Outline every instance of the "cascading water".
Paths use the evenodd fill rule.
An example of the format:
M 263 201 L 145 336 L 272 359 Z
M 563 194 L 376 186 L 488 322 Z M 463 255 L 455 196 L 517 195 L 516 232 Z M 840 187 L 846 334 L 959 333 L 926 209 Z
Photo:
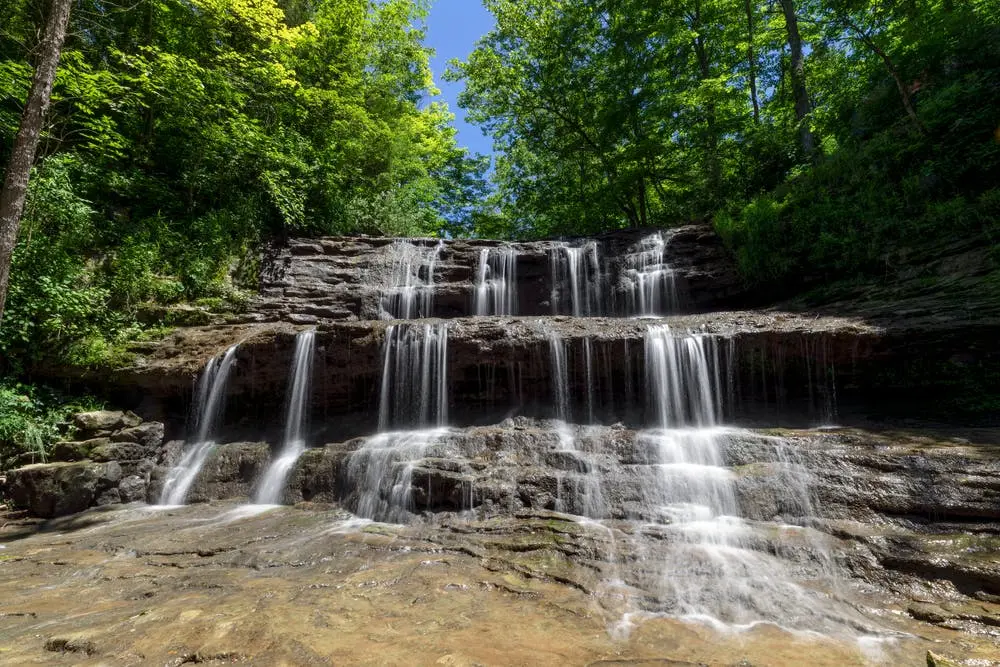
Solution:
M 448 406 L 447 377 L 448 322 L 439 322 L 432 324 L 397 324 L 387 328 L 383 350 L 383 366 L 379 410 L 379 428 L 381 432 L 403 426 L 418 426 L 441 425 L 446 423 Z
M 160 505 L 183 505 L 188 493 L 197 476 L 216 444 L 211 438 L 220 422 L 225 402 L 225 392 L 230 372 L 235 361 L 238 345 L 233 345 L 222 356 L 211 359 L 201 374 L 195 395 L 197 435 L 192 445 L 187 448 L 178 464 L 171 469 L 164 484 L 158 503 Z
M 571 246 L 567 244 L 561 244 L 550 250 L 550 257 L 552 288 L 551 298 L 553 314 L 568 314 L 576 317 L 602 315 L 604 283 L 601 268 L 600 250 L 598 243 L 592 241 L 580 246 Z
M 677 291 L 675 273 L 666 260 L 666 252 L 667 242 L 662 231 L 643 238 L 637 245 L 636 251 L 628 255 L 622 273 L 622 281 L 626 294 L 627 314 L 633 316 L 650 316 L 665 315 L 677 312 L 679 303 Z
M 482 316 L 493 315 L 508 316 L 517 314 L 517 285 L 516 278 L 517 250 L 507 245 L 494 248 L 485 248 L 481 250 L 477 275 L 475 305 L 475 314 Z
M 262 479 L 254 499 L 256 504 L 275 505 L 281 502 L 286 478 L 291 469 L 306 448 L 305 431 L 307 416 L 308 401 L 310 396 L 315 338 L 315 330 L 307 330 L 297 334 L 289 381 L 290 390 L 289 394 L 282 448 L 280 453 L 271 463 Z
M 419 246 L 407 241 L 396 241 L 391 248 L 392 263 L 382 300 L 382 319 L 418 319 L 432 316 L 436 265 L 444 246 L 443 241 L 439 241 L 434 247 Z
M 832 563 L 820 540 L 807 528 L 752 520 L 737 498 L 737 473 L 727 461 L 727 450 L 752 434 L 719 427 L 721 411 L 720 355 L 717 338 L 696 334 L 676 335 L 666 325 L 649 328 L 645 341 L 646 375 L 650 413 L 657 428 L 637 434 L 636 453 L 645 466 L 645 500 L 641 518 L 659 538 L 665 551 L 647 555 L 661 562 L 663 570 L 655 586 L 665 611 L 678 616 L 738 626 L 767 622 L 796 628 L 834 632 L 863 625 L 849 609 L 839 608 L 823 595 L 795 582 L 804 579 L 821 588 L 832 580 Z M 779 439 L 755 440 L 758 454 L 778 465 L 773 484 L 789 517 L 804 518 L 811 516 L 807 472 L 793 464 L 793 459 Z
M 575 427 L 571 425 L 571 408 L 569 378 L 569 369 L 567 363 L 566 342 L 550 329 L 547 333 L 549 341 L 554 404 L 556 421 L 555 425 L 559 440 L 559 448 L 574 461 L 574 470 L 570 471 L 569 478 L 573 484 L 572 493 L 574 510 L 585 517 L 600 518 L 606 516 L 607 508 L 603 496 L 599 474 L 590 455 L 578 448 Z M 561 505 L 563 479 L 558 479 L 560 502 L 556 505 Z
M 445 321 L 433 324 L 398 324 L 387 328 L 382 352 L 383 360 L 379 409 L 379 433 L 369 438 L 352 454 L 348 463 L 348 477 L 354 482 L 358 497 L 355 511 L 361 517 L 387 521 L 403 521 L 413 509 L 411 490 L 412 473 L 418 461 L 448 432 L 446 428 L 448 403 L 447 374 L 448 326 Z M 419 430 L 399 430 L 412 427 Z

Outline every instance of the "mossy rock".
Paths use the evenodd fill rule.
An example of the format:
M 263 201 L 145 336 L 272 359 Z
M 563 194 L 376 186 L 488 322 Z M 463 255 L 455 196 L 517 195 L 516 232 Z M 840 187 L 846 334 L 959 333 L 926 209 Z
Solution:
M 938 655 L 928 650 L 926 658 L 927 667 L 959 667 L 958 663 Z

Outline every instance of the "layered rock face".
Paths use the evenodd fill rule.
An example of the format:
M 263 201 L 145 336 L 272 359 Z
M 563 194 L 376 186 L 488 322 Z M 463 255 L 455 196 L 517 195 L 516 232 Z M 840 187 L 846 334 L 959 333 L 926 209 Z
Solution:
M 160 343 L 144 346 L 138 363 L 106 380 L 145 415 L 164 419 L 171 441 L 161 445 L 164 428 L 145 424 L 89 429 L 57 448 L 70 462 L 12 472 L 19 503 L 44 517 L 138 497 L 164 505 L 231 500 L 262 502 L 261 487 L 277 478 L 280 502 L 408 527 L 408 536 L 527 577 L 559 582 L 605 600 L 609 627 L 649 613 L 704 619 L 738 628 L 764 623 L 855 641 L 861 636 L 890 641 L 906 625 L 884 620 L 901 614 L 948 631 L 987 636 L 1000 621 L 1000 582 L 994 548 L 1000 532 L 1000 464 L 994 431 L 980 430 L 961 441 L 941 432 L 883 432 L 876 419 L 882 413 L 919 416 L 953 386 L 932 376 L 913 383 L 913 368 L 992 364 L 991 323 L 963 330 L 950 321 L 917 334 L 900 320 L 730 309 L 751 303 L 717 239 L 699 226 L 667 232 L 614 234 L 595 239 L 517 244 L 436 240 L 328 239 L 293 241 L 271 253 L 263 268 L 261 293 L 249 312 L 209 326 L 182 328 Z M 805 429 L 835 422 L 869 425 L 867 429 Z
M 262 272 L 261 297 L 245 320 L 253 322 L 282 320 L 300 325 L 330 320 L 408 319 L 418 317 L 454 318 L 480 314 L 499 314 L 494 309 L 477 313 L 477 292 L 480 288 L 484 252 L 493 269 L 486 280 L 496 280 L 498 251 L 514 256 L 510 303 L 517 307 L 502 314 L 528 316 L 555 315 L 637 315 L 642 307 L 632 299 L 637 271 L 646 270 L 648 280 L 661 280 L 653 272 L 668 269 L 679 287 L 674 310 L 681 312 L 702 312 L 746 301 L 747 294 L 718 237 L 706 226 L 693 225 L 664 232 L 634 231 L 613 233 L 589 239 L 501 244 L 495 241 L 441 241 L 434 239 L 323 238 L 314 240 L 292 240 L 287 246 L 274 249 L 267 258 Z M 578 291 L 595 290 L 573 313 L 571 271 L 578 272 L 575 278 Z M 414 302 L 407 313 L 404 292 L 413 291 Z

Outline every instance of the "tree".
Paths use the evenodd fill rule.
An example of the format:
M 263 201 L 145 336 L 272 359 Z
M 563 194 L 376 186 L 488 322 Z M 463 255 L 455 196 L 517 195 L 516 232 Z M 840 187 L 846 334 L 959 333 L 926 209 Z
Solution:
M 72 0 L 52 0 L 39 49 L 38 63 L 13 147 L 0 196 L 0 323 L 2 323 L 10 275 L 11 259 L 17 239 L 26 200 L 30 174 L 41 135 L 44 120 L 50 104 L 52 90 L 69 19 Z
M 794 0 L 779 0 L 784 15 L 791 61 L 791 79 L 796 117 L 802 150 L 808 157 L 814 153 L 815 144 L 809 118 L 811 109 L 807 90 L 805 68 L 805 59 Z

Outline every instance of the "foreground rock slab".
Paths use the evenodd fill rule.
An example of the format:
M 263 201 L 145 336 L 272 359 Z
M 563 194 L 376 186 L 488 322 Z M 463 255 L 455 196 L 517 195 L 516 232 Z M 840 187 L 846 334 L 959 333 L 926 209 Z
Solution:
M 991 638 L 964 635 L 942 627 L 920 625 L 919 637 L 877 641 L 839 641 L 791 634 L 771 626 L 720 634 L 705 626 L 668 619 L 623 616 L 620 601 L 566 582 L 556 566 L 520 567 L 506 550 L 463 537 L 463 523 L 404 527 L 358 521 L 339 510 L 307 504 L 280 509 L 208 504 L 165 511 L 136 506 L 114 510 L 103 508 L 43 524 L 7 519 L 0 537 L 0 660 L 6 664 L 175 665 L 187 663 L 276 665 L 380 664 L 501 665 L 629 664 L 794 665 L 921 664 L 929 649 L 945 657 L 988 661 L 1000 659 L 1000 651 Z M 511 545 L 546 540 L 544 528 L 557 518 L 512 523 L 505 538 Z M 889 620 L 898 633 L 913 622 Z

